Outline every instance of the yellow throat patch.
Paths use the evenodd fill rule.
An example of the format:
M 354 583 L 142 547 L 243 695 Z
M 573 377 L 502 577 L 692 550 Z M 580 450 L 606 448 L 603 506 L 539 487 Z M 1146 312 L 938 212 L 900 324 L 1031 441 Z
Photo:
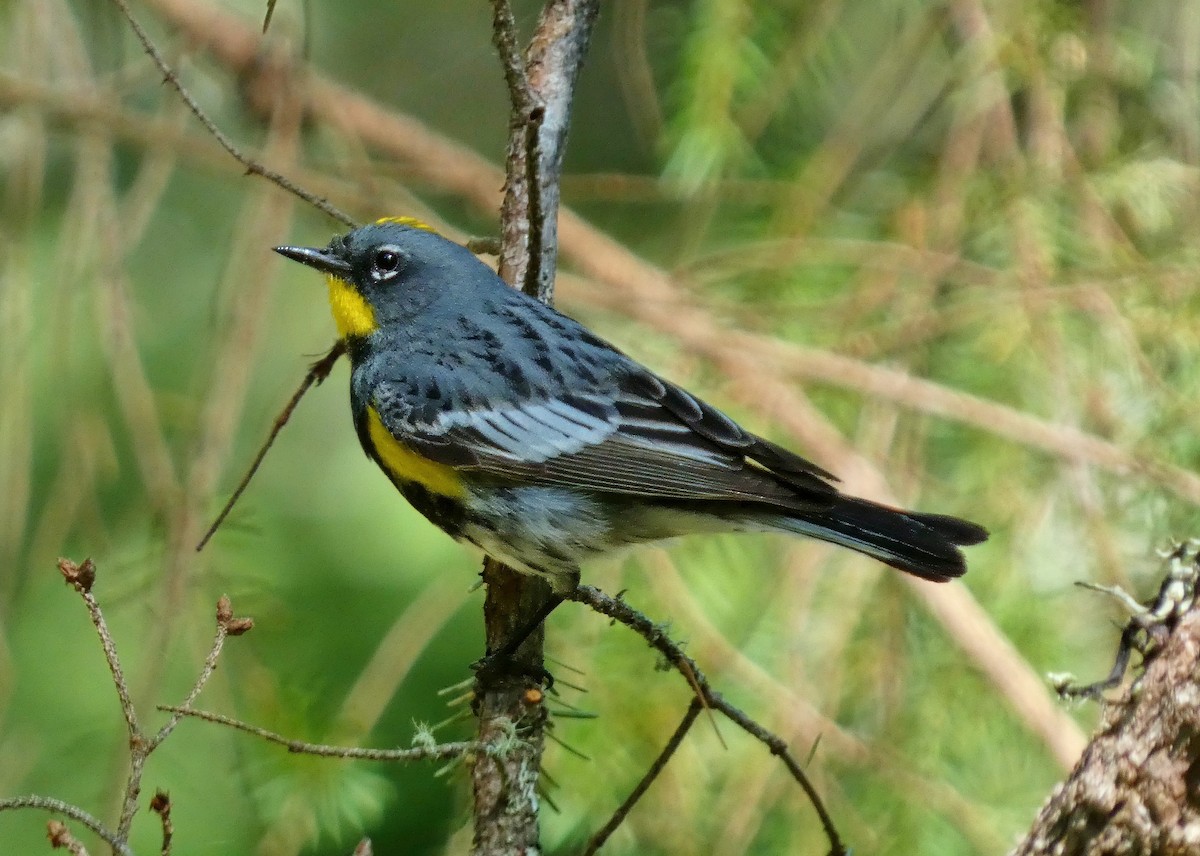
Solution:
M 327 282 L 330 306 L 340 338 L 344 339 L 349 336 L 368 336 L 378 328 L 373 308 L 351 283 L 335 275 L 327 275 Z
M 378 326 L 372 307 L 352 284 L 342 278 L 327 274 L 327 283 L 331 310 L 340 338 L 344 339 L 349 336 L 367 336 L 374 332 Z M 381 218 L 374 222 L 378 225 L 392 223 L 419 229 L 438 234 L 433 227 L 413 217 L 397 216 Z
M 396 480 L 416 483 L 433 493 L 454 498 L 462 496 L 464 492 L 462 480 L 452 467 L 427 459 L 401 444 L 385 427 L 374 407 L 369 407 L 367 420 L 368 435 L 373 448 L 389 474 Z

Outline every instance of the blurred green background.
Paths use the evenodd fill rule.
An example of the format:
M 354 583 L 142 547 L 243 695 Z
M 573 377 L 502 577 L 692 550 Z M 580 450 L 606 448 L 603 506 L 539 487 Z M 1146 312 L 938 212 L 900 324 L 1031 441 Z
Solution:
M 993 540 L 971 552 L 966 587 L 1019 652 L 1027 676 L 1068 669 L 1089 680 L 1107 671 L 1117 611 L 1071 584 L 1085 578 L 1149 593 L 1165 539 L 1195 533 L 1196 248 L 1200 145 L 1200 5 L 1186 2 L 743 2 L 605 2 L 575 105 L 563 202 L 617 245 L 595 245 L 596 231 L 564 227 L 562 308 L 768 436 L 800 448 L 857 490 L 984 522 Z M 257 628 L 229 644 L 201 705 L 300 739 L 407 747 L 415 724 L 454 717 L 437 690 L 465 678 L 482 645 L 477 560 L 413 513 L 358 449 L 347 411 L 345 364 L 303 401 L 228 523 L 202 555 L 192 549 L 309 364 L 334 337 L 319 278 L 272 255 L 275 243 L 323 244 L 339 227 L 240 168 L 188 116 L 108 2 L 5 0 L 0 18 L 0 796 L 40 792 L 112 818 L 125 772 L 125 739 L 116 698 L 85 610 L 54 569 L 58 555 L 97 560 L 100 597 L 145 721 L 186 694 L 208 647 L 216 598 L 225 592 Z M 589 568 L 585 578 L 667 622 L 722 691 L 794 745 L 856 853 L 1002 853 L 1029 823 L 1081 733 L 996 677 L 996 639 L 969 640 L 894 573 L 821 544 L 734 536 L 691 539 Z M 267 42 L 310 60 L 316 80 L 251 62 L 262 6 L 149 0 L 134 7 L 197 98 L 239 144 L 361 218 L 414 213 L 458 236 L 495 234 L 499 179 L 467 155 L 502 162 L 508 107 L 484 1 L 279 3 Z M 150 761 L 144 787 L 170 791 L 179 853 L 348 853 L 365 833 L 382 853 L 464 853 L 471 841 L 464 772 L 301 758 L 211 724 L 186 721 Z M 544 842 L 549 853 L 575 852 L 633 786 L 685 711 L 689 689 L 628 632 L 567 606 L 550 620 L 548 653 L 582 672 L 563 696 L 598 719 L 558 719 L 548 748 Z M 604 853 L 824 853 L 816 817 L 781 766 L 728 723 L 700 724 Z M 44 816 L 0 813 L 0 853 L 44 852 Z M 415 124 L 363 130 L 357 96 Z M 670 283 L 621 277 L 624 251 L 671 274 Z M 302 116 L 288 96 L 325 82 L 344 87 Z M 135 850 L 157 852 L 159 828 L 148 812 L 135 824 Z M 444 741 L 469 736 L 467 720 L 437 730 Z M 526 34 L 540 5 L 514 4 Z M 1070 711 L 1085 732 L 1096 709 Z M 930 381 L 908 387 L 894 371 Z

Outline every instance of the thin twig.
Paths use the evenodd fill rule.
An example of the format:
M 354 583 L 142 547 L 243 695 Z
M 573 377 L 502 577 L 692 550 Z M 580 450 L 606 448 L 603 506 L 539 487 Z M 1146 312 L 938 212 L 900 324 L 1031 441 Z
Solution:
M 532 214 L 529 202 L 529 188 L 531 184 L 531 169 L 536 168 L 537 158 L 530 158 L 530 147 L 537 144 L 537 135 L 529 132 L 528 121 L 532 99 L 525 62 L 517 46 L 516 26 L 507 0 L 493 0 L 493 40 L 499 53 L 510 98 L 510 124 L 505 167 L 503 200 L 500 207 L 501 240 L 498 256 L 498 274 L 513 286 L 519 288 L 526 284 L 531 253 L 535 252 L 530 243 L 530 221 Z M 537 296 L 545 302 L 552 303 L 552 293 Z
M 133 852 L 125 841 L 90 814 L 78 807 L 57 799 L 35 795 L 27 795 L 16 797 L 0 799 L 0 811 L 24 808 L 40 809 L 65 816 L 83 825 L 108 844 L 118 856 L 133 856 Z
M 510 186 L 506 198 L 520 199 L 523 205 L 505 205 L 506 220 L 518 219 L 525 237 L 524 248 L 527 252 L 520 285 L 522 290 L 546 302 L 550 301 L 551 293 L 541 291 L 538 287 L 544 216 L 540 202 L 541 162 L 539 156 L 540 128 L 545 111 L 538 95 L 531 86 L 524 59 L 518 46 L 519 38 L 509 0 L 493 0 L 493 41 L 499 53 L 511 104 L 510 119 L 512 136 L 522 135 L 523 145 L 517 146 L 515 140 L 510 141 L 508 167 Z M 509 247 L 509 254 L 517 252 L 518 247 Z
M 665 628 L 621 600 L 611 597 L 593 586 L 581 585 L 566 596 L 567 600 L 583 604 L 629 628 L 641 636 L 695 687 L 699 688 L 704 703 L 723 714 L 766 747 L 779 758 L 806 794 L 819 818 L 830 844 L 830 855 L 843 856 L 847 853 L 834 824 L 818 793 L 801 766 L 789 752 L 786 741 L 771 732 L 711 688 L 707 678 L 692 659 L 667 634 Z
M 508 0 L 492 0 L 493 12 L 493 41 L 499 53 L 506 82 L 515 115 L 527 115 L 534 104 L 524 61 L 519 48 L 519 39 L 513 14 Z
M 683 718 L 667 743 L 624 802 L 617 808 L 607 822 L 591 838 L 583 851 L 582 856 L 593 856 L 627 817 L 634 806 L 646 792 L 678 749 L 700 712 L 705 706 L 702 699 L 698 696 L 693 698 Z
M 525 290 L 545 300 L 552 291 L 556 273 L 559 237 L 560 181 L 574 94 L 600 5 L 598 0 L 556 0 L 545 5 L 527 52 L 529 86 L 535 102 L 525 118 L 530 132 L 536 139 L 530 150 L 529 165 L 530 260 L 524 281 Z
M 265 34 L 268 30 L 273 17 L 276 5 L 276 0 L 268 0 L 262 27 L 262 32 Z
M 116 649 L 115 643 L 101 609 L 91 590 L 96 574 L 96 565 L 90 558 L 77 565 L 69 559 L 59 558 L 58 567 L 64 578 L 77 592 L 83 600 L 99 637 L 118 697 L 130 741 L 134 744 L 142 738 L 137 715 Z
M 164 78 L 176 91 L 192 113 L 219 144 L 236 160 L 246 168 L 248 174 L 259 175 L 286 191 L 307 202 L 349 228 L 354 228 L 357 224 L 351 217 L 324 199 L 302 188 L 281 174 L 269 169 L 254 159 L 244 154 L 207 114 L 183 84 L 175 71 L 166 60 L 134 16 L 125 0 L 111 0 L 127 21 L 144 49 L 162 74 Z
M 130 753 L 129 768 L 122 797 L 122 806 L 114 839 L 123 842 L 127 841 L 141 791 L 141 782 L 146 760 L 176 726 L 179 717 L 172 718 L 153 738 L 148 738 L 141 728 L 117 652 L 115 643 L 102 611 L 92 592 L 96 577 L 96 565 L 90 558 L 78 564 L 62 557 L 58 562 L 58 567 L 66 582 L 74 588 L 84 601 L 101 642 L 126 724 Z M 254 625 L 250 619 L 234 617 L 228 597 L 221 597 L 217 609 L 217 634 L 202 671 L 185 700 L 185 707 L 193 702 L 215 670 L 226 636 L 243 634 Z
M 322 383 L 328 376 L 337 360 L 345 353 L 345 343 L 339 339 L 324 356 L 312 365 L 300 385 L 276 418 L 266 439 L 235 489 L 196 547 L 197 552 L 201 551 L 211 539 L 238 501 L 257 471 L 276 438 L 289 419 L 302 398 L 313 385 Z
M 541 129 L 545 115 L 545 108 L 539 105 L 529 109 L 524 115 L 523 122 L 525 136 L 524 167 L 527 202 L 528 244 L 530 250 L 524 275 L 520 287 L 522 291 L 545 302 L 552 301 L 554 277 L 552 270 L 548 277 L 542 274 L 546 254 L 545 245 L 547 228 L 553 233 L 553 227 L 547 225 L 547 215 L 543 205 L 543 186 L 545 179 L 540 173 L 538 156 L 541 142 Z M 556 258 L 558 248 L 554 246 L 551 260 Z M 557 176 L 553 182 L 557 187 Z M 557 209 L 552 213 L 557 216 Z
M 404 749 L 380 749 L 317 744 L 291 739 L 272 731 L 219 714 L 185 707 L 159 706 L 158 709 L 184 717 L 194 718 L 230 727 L 282 746 L 292 753 L 351 759 L 398 762 L 451 759 L 475 752 L 490 754 L 493 750 L 484 744 L 474 741 L 463 741 Z
M 217 613 L 217 630 L 202 670 L 179 708 L 190 709 L 192 705 L 214 672 L 225 641 L 229 635 L 240 635 L 253 627 L 253 620 L 246 618 L 234 618 L 231 604 L 228 596 L 223 596 L 218 600 Z M 155 749 L 174 730 L 182 716 L 177 713 L 172 715 L 148 744 L 146 750 L 147 754 Z

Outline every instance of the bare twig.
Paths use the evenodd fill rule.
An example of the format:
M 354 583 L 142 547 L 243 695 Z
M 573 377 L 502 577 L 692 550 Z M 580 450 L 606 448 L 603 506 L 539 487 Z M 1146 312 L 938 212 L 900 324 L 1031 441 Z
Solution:
M 527 52 L 527 65 L 529 85 L 536 102 L 530 113 L 529 125 L 537 140 L 529 155 L 538 159 L 537 165 L 530 164 L 530 244 L 529 270 L 522 280 L 526 291 L 548 301 L 554 283 L 558 250 L 558 224 L 560 200 L 560 181 L 574 93 L 599 7 L 599 0 L 554 0 L 545 5 Z
M 111 633 L 97 601 L 91 591 L 96 577 L 96 565 L 90 558 L 78 565 L 67 558 L 59 558 L 58 567 L 66 582 L 72 586 L 82 598 L 98 634 L 117 693 L 131 743 L 135 743 L 142 738 L 137 716 Z
M 134 16 L 125 0 L 111 0 L 126 19 L 142 46 L 164 77 L 207 131 L 231 156 L 245 167 L 248 174 L 261 176 L 284 190 L 309 203 L 329 216 L 350 228 L 354 228 L 357 224 L 353 219 L 324 199 L 300 187 L 283 175 L 266 167 L 241 151 L 207 114 L 179 79 L 178 75 L 152 41 Z
M 185 707 L 159 706 L 160 710 L 170 712 L 180 717 L 189 717 L 229 727 L 255 736 L 272 743 L 283 746 L 291 753 L 350 759 L 396 762 L 406 762 L 460 758 L 471 753 L 488 754 L 495 750 L 477 741 L 466 741 L 418 746 L 410 749 L 381 749 L 318 744 L 291 739 L 272 731 L 219 714 Z
M 227 517 L 257 471 L 276 438 L 289 419 L 302 398 L 314 384 L 319 385 L 327 378 L 337 360 L 345 353 L 345 343 L 339 339 L 324 356 L 312 365 L 300 385 L 277 416 L 264 442 L 231 495 L 196 547 L 197 553 L 203 549 Z
M 227 637 L 241 635 L 253 628 L 253 620 L 249 618 L 234 618 L 229 596 L 223 596 L 218 600 L 217 613 L 217 631 L 200 674 L 179 709 L 189 709 L 202 690 L 213 673 Z M 182 715 L 176 712 L 160 729 L 153 739 L 147 745 L 147 754 L 152 751 L 175 729 Z
M 705 706 L 701 697 L 696 695 L 691 702 L 680 723 L 667 743 L 630 794 L 614 812 L 607 822 L 591 838 L 582 852 L 584 856 L 593 856 L 625 819 L 634 806 L 646 792 L 678 749 L 700 712 Z
M 58 561 L 58 567 L 64 578 L 82 597 L 98 634 L 119 700 L 126 726 L 130 750 L 129 769 L 125 782 L 117 829 L 112 835 L 116 841 L 127 842 L 141 789 L 141 783 L 146 761 L 150 755 L 172 731 L 179 720 L 179 715 L 174 716 L 151 738 L 143 732 L 116 649 L 115 643 L 101 609 L 92 591 L 96 576 L 96 567 L 90 558 L 78 564 L 64 558 Z M 197 697 L 215 670 L 226 636 L 243 634 L 254 626 L 251 619 L 234 617 L 229 599 L 222 596 L 217 605 L 217 632 L 203 668 L 180 710 L 186 709 Z
M 262 27 L 262 32 L 265 34 L 268 30 L 273 17 L 276 5 L 276 0 L 268 0 Z
M 805 793 L 817 814 L 829 841 L 831 854 L 843 854 L 847 853 L 834 824 L 820 797 L 801 766 L 791 754 L 785 741 L 761 725 L 710 687 L 707 678 L 692 659 L 667 634 L 665 628 L 619 599 L 611 597 L 592 586 L 580 585 L 565 598 L 583 604 L 597 612 L 615 620 L 634 631 L 663 656 L 699 693 L 699 697 L 705 705 L 720 712 L 765 746 L 778 757 Z
M 38 809 L 65 816 L 83 825 L 108 844 L 118 856 L 133 856 L 133 852 L 124 840 L 87 812 L 75 806 L 60 800 L 36 795 L 27 795 L 16 797 L 0 799 L 0 811 L 27 808 Z
M 493 12 L 493 41 L 499 53 L 514 113 L 527 115 L 533 105 L 533 99 L 525 66 L 519 47 L 519 41 L 513 14 L 508 0 L 492 0 Z
M 506 162 L 504 197 L 501 206 L 501 239 L 498 257 L 498 273 L 505 280 L 548 303 L 553 302 L 553 285 L 541 293 L 536 287 L 530 289 L 529 271 L 532 265 L 531 255 L 536 251 L 532 242 L 533 220 L 538 217 L 541 209 L 531 198 L 532 188 L 538 183 L 534 171 L 538 162 L 536 155 L 530 156 L 531 148 L 537 145 L 536 130 L 530 126 L 540 119 L 540 112 L 534 110 L 535 104 L 524 62 L 517 47 L 517 37 L 512 12 L 507 0 L 493 0 L 494 14 L 494 41 L 498 49 L 510 95 L 510 126 Z

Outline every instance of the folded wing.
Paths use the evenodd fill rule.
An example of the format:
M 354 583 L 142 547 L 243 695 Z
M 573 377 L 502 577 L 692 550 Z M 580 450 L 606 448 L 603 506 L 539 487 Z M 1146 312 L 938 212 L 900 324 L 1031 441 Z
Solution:
M 546 484 L 660 499 L 758 502 L 797 512 L 828 507 L 837 495 L 829 474 L 785 449 L 745 431 L 725 414 L 647 371 L 633 369 L 613 376 L 611 388 L 554 396 L 532 396 L 522 400 L 490 403 L 470 408 L 440 410 L 431 418 L 415 419 L 401 394 L 382 381 L 375 389 L 372 404 L 386 428 L 404 445 L 432 460 L 516 482 Z

